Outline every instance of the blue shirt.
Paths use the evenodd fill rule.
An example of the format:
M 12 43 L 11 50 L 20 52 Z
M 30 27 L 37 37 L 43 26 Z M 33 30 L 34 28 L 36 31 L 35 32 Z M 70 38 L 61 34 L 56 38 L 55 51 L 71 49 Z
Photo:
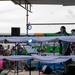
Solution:
M 65 55 L 67 44 L 68 46 L 68 42 L 62 41 L 62 55 Z M 62 36 L 69 36 L 69 34 L 65 32 L 60 34 Z
M 19 47 L 18 48 L 18 55 L 22 55 L 22 52 L 23 48 Z

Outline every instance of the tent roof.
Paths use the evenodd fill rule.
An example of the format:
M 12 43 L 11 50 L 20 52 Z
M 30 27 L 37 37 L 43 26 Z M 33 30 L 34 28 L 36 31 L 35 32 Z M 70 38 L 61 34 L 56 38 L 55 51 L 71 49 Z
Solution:
M 62 4 L 61 0 L 26 0 L 32 4 Z M 24 1 L 24 0 L 21 0 L 22 4 L 26 3 Z M 18 2 L 20 1 L 18 0 L 14 0 Z
M 27 0 L 29 3 L 34 4 L 49 4 L 62 5 L 75 5 L 75 0 Z M 24 2 L 25 0 L 10 0 L 14 2 L 15 1 L 17 1 L 19 4 L 19 1 L 21 1 L 21 5 L 22 4 L 26 3 Z
M 75 0 L 26 0 L 28 2 L 32 4 L 49 4 L 62 5 L 75 5 Z M 21 4 L 25 4 L 25 0 L 4 0 L 0 0 L 1 1 L 14 1 L 12 2 L 17 1 L 15 2 L 20 3 L 20 1 L 21 1 Z

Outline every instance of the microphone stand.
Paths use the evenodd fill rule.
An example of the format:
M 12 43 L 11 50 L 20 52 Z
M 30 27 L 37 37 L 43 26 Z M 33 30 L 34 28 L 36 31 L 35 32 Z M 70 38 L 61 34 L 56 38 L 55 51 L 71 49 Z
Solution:
M 55 43 L 54 41 L 53 48 L 53 54 L 55 57 Z M 54 64 L 54 72 L 55 70 L 55 62 Z

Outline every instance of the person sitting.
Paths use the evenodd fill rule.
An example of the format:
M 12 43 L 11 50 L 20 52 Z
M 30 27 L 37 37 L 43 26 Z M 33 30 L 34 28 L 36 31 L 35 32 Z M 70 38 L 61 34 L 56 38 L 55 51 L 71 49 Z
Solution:
M 13 54 L 12 53 L 10 45 L 8 45 L 6 50 L 6 54 L 9 55 Z
M 18 51 L 18 55 L 22 55 L 23 47 L 22 49 L 21 45 L 18 45 L 17 49 Z
M 37 51 L 37 52 L 41 52 L 41 50 L 40 46 L 38 46 Z
M 42 52 L 46 52 L 46 48 L 47 49 L 45 45 L 44 45 L 41 50 Z

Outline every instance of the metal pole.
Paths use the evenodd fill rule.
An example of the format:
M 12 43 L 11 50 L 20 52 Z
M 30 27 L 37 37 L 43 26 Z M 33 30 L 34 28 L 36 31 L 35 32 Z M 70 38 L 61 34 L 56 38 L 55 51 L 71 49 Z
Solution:
M 53 47 L 54 53 L 54 57 L 55 55 L 55 43 L 54 41 Z M 55 66 L 56 66 L 54 62 L 54 72 L 55 70 Z
M 17 68 L 17 75 L 19 75 L 18 70 L 18 61 L 16 61 L 17 65 L 16 64 Z
M 38 62 L 39 71 L 39 75 L 40 75 L 40 71 L 41 67 L 40 62 Z
M 30 58 L 29 68 L 30 66 L 29 71 L 29 75 L 31 75 L 31 60 Z
M 27 9 L 26 20 L 26 34 L 28 37 L 28 2 L 27 4 Z
M 75 23 L 30 23 L 30 25 L 75 25 Z

